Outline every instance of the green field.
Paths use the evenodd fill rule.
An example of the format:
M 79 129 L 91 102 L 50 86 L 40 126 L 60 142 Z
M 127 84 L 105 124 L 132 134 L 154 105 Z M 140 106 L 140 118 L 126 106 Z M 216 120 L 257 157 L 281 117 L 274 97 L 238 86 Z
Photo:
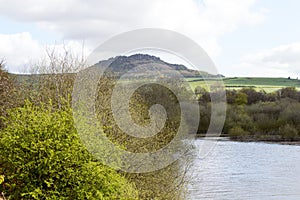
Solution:
M 287 87 L 296 87 L 299 91 L 300 89 L 300 80 L 295 79 L 281 78 L 269 78 L 253 77 L 249 78 L 245 77 L 236 77 L 232 78 L 223 78 L 224 86 L 225 84 L 226 89 L 237 89 L 235 90 L 241 89 L 245 87 L 252 87 L 258 91 L 263 90 L 267 92 L 273 92 L 282 88 Z M 214 79 L 206 79 L 204 82 L 203 78 L 189 78 L 188 80 L 190 84 L 193 89 L 199 86 L 206 88 L 211 85 L 215 84 L 216 80 Z

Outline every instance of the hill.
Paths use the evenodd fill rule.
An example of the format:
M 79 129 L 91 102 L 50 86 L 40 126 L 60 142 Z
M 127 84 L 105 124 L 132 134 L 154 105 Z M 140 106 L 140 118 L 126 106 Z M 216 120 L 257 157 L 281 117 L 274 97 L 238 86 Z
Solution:
M 111 73 L 115 76 L 119 77 L 129 71 L 133 71 L 136 77 L 147 77 L 148 74 L 147 71 L 158 71 L 163 72 L 167 74 L 173 74 L 175 70 L 182 75 L 187 78 L 196 78 L 207 77 L 212 78 L 223 75 L 216 75 L 210 74 L 206 72 L 189 69 L 185 66 L 181 64 L 174 64 L 168 63 L 162 60 L 158 57 L 146 54 L 136 54 L 129 56 L 119 56 L 103 61 L 98 62 L 95 66 L 100 66 L 102 62 L 112 61 L 112 59 L 115 59 L 110 65 L 106 71 L 107 73 Z M 144 70 L 134 71 L 137 66 L 141 69 L 145 68 L 145 72 L 141 72 Z
M 119 56 L 105 60 L 100 61 L 93 66 L 99 66 L 104 62 L 108 62 L 113 61 L 106 70 L 106 75 L 111 75 L 118 78 L 129 71 L 134 71 L 138 67 L 146 70 L 135 71 L 134 75 L 137 77 L 143 78 L 148 76 L 147 71 L 157 71 L 162 72 L 169 74 L 174 74 L 174 72 L 178 72 L 182 75 L 187 78 L 193 78 L 197 79 L 205 77 L 208 78 L 225 77 L 221 75 L 215 75 L 202 71 L 198 71 L 189 69 L 185 66 L 181 64 L 174 64 L 168 63 L 162 60 L 158 57 L 146 54 L 136 54 L 129 56 Z M 21 84 L 26 83 L 36 83 L 42 78 L 47 78 L 51 74 L 34 74 L 30 75 L 26 74 L 10 74 L 15 78 L 16 82 Z M 75 76 L 71 73 L 67 73 L 65 74 L 61 74 L 61 76 Z

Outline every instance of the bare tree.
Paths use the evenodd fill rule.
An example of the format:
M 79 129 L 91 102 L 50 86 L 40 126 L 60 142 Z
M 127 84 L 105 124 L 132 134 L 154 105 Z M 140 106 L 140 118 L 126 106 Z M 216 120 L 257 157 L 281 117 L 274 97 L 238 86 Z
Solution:
M 85 67 L 85 63 L 84 54 L 80 55 L 77 55 L 72 52 L 70 48 L 67 48 L 64 44 L 62 53 L 55 48 L 46 48 L 46 58 L 42 59 L 39 63 L 35 64 L 31 69 L 32 77 L 37 84 L 31 85 L 34 91 L 38 91 L 39 95 L 38 100 L 43 102 L 47 102 L 50 98 L 54 104 L 61 108 L 65 100 L 70 100 L 76 73 Z

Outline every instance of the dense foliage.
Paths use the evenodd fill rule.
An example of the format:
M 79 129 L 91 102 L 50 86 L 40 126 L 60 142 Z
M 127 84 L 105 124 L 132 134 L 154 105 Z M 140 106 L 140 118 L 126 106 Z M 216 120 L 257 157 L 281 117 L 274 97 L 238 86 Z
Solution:
M 105 127 L 104 131 L 108 138 L 116 144 L 131 152 L 153 152 L 167 145 L 177 133 L 180 122 L 180 107 L 178 101 L 173 93 L 164 87 L 154 84 L 150 84 L 137 89 L 130 100 L 129 110 L 133 121 L 137 124 L 144 126 L 150 122 L 149 111 L 150 107 L 155 104 L 159 104 L 163 105 L 168 116 L 164 127 L 159 133 L 152 137 L 144 138 L 137 138 L 124 133 L 115 122 L 112 111 L 110 107 L 112 94 L 115 82 L 112 79 L 102 78 L 99 83 L 100 87 L 99 88 L 96 107 L 98 118 Z M 165 168 L 153 172 L 145 173 L 123 173 L 127 178 L 134 183 L 139 191 L 139 199 L 182 199 L 185 191 L 186 165 L 189 161 L 182 159 L 182 163 L 176 162 Z M 121 90 L 119 96 L 125 95 Z M 189 158 L 188 151 L 185 159 Z
M 37 74 L 19 76 L 3 73 L 9 82 L 17 86 L 17 90 L 7 90 L 2 96 L 13 101 L 13 106 L 6 106 L 9 101 L 3 101 L 3 114 L 5 123 L 0 128 L 0 181 L 4 180 L 0 187 L 0 192 L 4 192 L 5 196 L 11 199 L 140 199 L 182 199 L 184 194 L 186 177 L 186 161 L 176 162 L 165 168 L 157 171 L 144 174 L 125 173 L 107 168 L 95 160 L 82 145 L 78 137 L 71 114 L 70 103 L 72 99 L 71 93 L 73 89 L 76 69 L 80 68 L 83 63 L 79 63 L 67 53 L 57 57 L 50 51 L 49 56 L 50 64 L 41 63 L 32 71 Z M 161 133 L 151 138 L 141 139 L 130 137 L 122 132 L 113 119 L 110 106 L 110 98 L 114 85 L 114 80 L 104 78 L 98 91 L 97 114 L 105 132 L 109 139 L 117 145 L 129 151 L 136 152 L 148 152 L 157 150 L 169 143 L 176 134 L 180 120 L 180 110 L 178 102 L 172 93 L 155 87 L 143 88 L 136 92 L 131 99 L 130 106 L 130 112 L 135 123 L 145 126 L 149 121 L 149 108 L 156 103 L 161 103 L 167 108 L 168 120 L 165 127 Z M 6 82 L 2 86 L 9 86 Z M 14 94 L 13 98 L 8 94 Z
M 54 111 L 51 104 L 38 106 L 35 106 L 28 102 L 23 107 L 17 108 L 10 111 L 6 121 L 6 128 L 0 131 L 0 173 L 5 176 L 4 183 L 1 184 L 0 190 L 4 192 L 10 199 L 137 199 L 137 193 L 133 186 L 121 175 L 95 161 L 82 145 L 73 125 L 71 109 L 66 108 Z
M 7 109 L 15 107 L 17 103 L 17 101 L 15 93 L 15 87 L 13 79 L 11 78 L 9 74 L 5 69 L 4 61 L 0 61 L 0 130 L 4 126 L 2 118 L 6 116 L 7 114 Z
M 300 93 L 293 87 L 288 87 L 273 93 L 266 93 L 262 91 L 257 91 L 252 88 L 245 88 L 238 91 L 234 90 L 227 90 L 227 101 L 228 105 L 225 125 L 223 130 L 223 134 L 228 134 L 232 139 L 251 140 L 285 141 L 290 141 L 299 140 L 300 122 L 300 116 L 299 112 L 300 108 Z M 199 97 L 199 102 L 201 109 L 201 119 L 198 131 L 200 133 L 205 133 L 210 122 L 210 101 L 208 92 L 204 91 Z

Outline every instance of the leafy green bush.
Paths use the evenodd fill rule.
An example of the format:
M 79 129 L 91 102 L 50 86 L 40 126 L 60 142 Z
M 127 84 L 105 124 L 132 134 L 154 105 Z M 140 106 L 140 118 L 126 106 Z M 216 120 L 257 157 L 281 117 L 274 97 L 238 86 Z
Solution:
M 236 97 L 235 100 L 235 104 L 238 105 L 244 105 L 248 103 L 248 95 L 242 92 L 238 92 Z
M 106 167 L 94 161 L 92 157 L 82 144 L 73 125 L 72 113 L 70 109 L 66 108 L 57 111 L 53 111 L 51 105 L 35 106 L 27 102 L 24 107 L 14 109 L 9 112 L 9 116 L 6 120 L 6 128 L 0 131 L 0 174 L 5 174 L 5 181 L 0 187 L 0 191 L 3 191 L 11 199 L 136 199 L 137 193 L 134 187 L 122 176 L 113 170 Z

